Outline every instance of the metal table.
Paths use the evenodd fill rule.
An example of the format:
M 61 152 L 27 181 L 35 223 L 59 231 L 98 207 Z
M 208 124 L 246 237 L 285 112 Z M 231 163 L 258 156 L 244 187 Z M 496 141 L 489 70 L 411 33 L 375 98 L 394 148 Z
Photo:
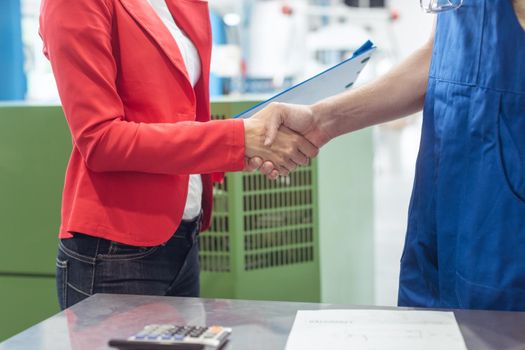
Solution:
M 233 327 L 233 333 L 224 350 L 284 349 L 297 310 L 336 309 L 355 309 L 360 307 L 343 305 L 306 303 L 186 298 L 98 294 L 32 327 L 0 344 L 0 350 L 37 349 L 57 350 L 62 349 L 108 349 L 106 344 L 110 338 L 124 338 L 134 333 L 148 323 L 170 323 L 200 325 L 218 324 Z M 455 315 L 468 348 L 477 350 L 490 349 L 525 349 L 525 312 L 507 312 L 454 310 Z

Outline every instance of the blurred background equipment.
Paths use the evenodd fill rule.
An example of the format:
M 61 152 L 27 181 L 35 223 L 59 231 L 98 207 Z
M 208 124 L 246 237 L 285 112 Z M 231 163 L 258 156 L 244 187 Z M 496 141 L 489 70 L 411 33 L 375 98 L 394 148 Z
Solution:
M 422 16 L 418 5 L 403 0 L 222 0 L 209 2 L 213 36 L 212 73 L 210 90 L 213 97 L 237 97 L 249 94 L 251 98 L 260 99 L 306 79 L 349 57 L 358 46 L 369 38 L 378 46 L 378 51 L 360 79 L 361 84 L 382 74 L 424 41 L 428 37 L 432 17 Z M 1 12 L 1 17 L 10 12 L 11 23 L 3 19 L 0 23 L 9 26 L 9 30 L 2 30 L 3 37 L 9 35 L 11 45 L 18 40 L 19 50 L 4 50 L 0 52 L 19 53 L 9 61 L 19 64 L 18 72 L 20 81 L 27 81 L 27 93 L 24 89 L 15 99 L 23 99 L 36 102 L 58 102 L 58 96 L 52 73 L 46 58 L 42 54 L 42 44 L 38 34 L 38 19 L 40 0 L 5 0 L 0 6 L 10 9 Z M 17 35 L 15 22 L 20 23 L 19 27 Z M 25 60 L 21 60 L 22 46 Z M 12 90 L 17 85 L 9 85 Z M 1 40 L 2 45 L 9 41 Z
M 207 261 L 203 273 L 203 284 L 206 295 L 291 299 L 295 290 L 311 288 L 296 294 L 298 298 L 350 304 L 396 305 L 399 262 L 405 234 L 407 210 L 419 140 L 420 118 L 418 114 L 403 121 L 369 129 L 334 140 L 325 147 L 316 162 L 273 188 L 266 188 L 256 175 L 236 174 L 216 189 L 216 217 L 214 231 L 205 235 L 202 257 Z M 54 262 L 62 180 L 71 142 L 59 106 L 59 98 L 50 65 L 42 53 L 42 43 L 38 35 L 39 0 L 1 0 L 0 5 L 0 99 L 12 102 L 0 105 L 0 178 L 1 236 L 3 245 L 10 248 L 0 261 L 0 299 L 5 318 L 14 314 L 14 308 L 28 306 L 36 313 L 17 324 L 10 318 L 11 332 L 22 329 L 57 310 L 54 294 Z M 395 0 L 221 0 L 209 2 L 213 36 L 213 50 L 210 86 L 214 114 L 228 116 L 236 114 L 249 105 L 318 73 L 350 56 L 355 49 L 369 38 L 379 47 L 357 84 L 362 84 L 381 75 L 426 41 L 431 31 L 433 17 L 423 15 L 417 1 Z M 253 284 L 253 276 L 262 279 L 273 272 L 273 285 Z M 278 294 L 279 281 L 291 273 L 287 282 L 293 284 Z M 307 216 L 299 217 L 289 211 L 299 211 L 304 205 L 312 212 Z M 43 252 L 29 255 L 31 259 L 20 259 L 21 249 Z M 24 209 L 38 219 L 29 222 L 20 216 Z M 229 259 L 229 276 L 220 274 L 227 255 Z M 28 118 L 35 118 L 35 130 L 26 130 Z M 288 203 L 282 208 L 272 200 Z M 28 236 L 16 235 L 12 232 L 23 232 Z M 253 214 L 257 219 L 245 222 Z

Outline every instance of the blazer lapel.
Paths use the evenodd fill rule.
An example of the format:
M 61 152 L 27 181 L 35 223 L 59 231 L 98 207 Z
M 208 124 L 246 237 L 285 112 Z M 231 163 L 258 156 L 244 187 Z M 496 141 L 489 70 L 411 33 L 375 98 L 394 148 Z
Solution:
M 127 11 L 135 20 L 156 42 L 162 51 L 163 51 L 173 64 L 182 74 L 185 78 L 189 91 L 193 91 L 183 59 L 179 49 L 172 35 L 158 16 L 155 11 L 146 0 L 119 0 Z
M 211 26 L 209 16 L 208 2 L 200 0 L 166 0 L 169 9 L 177 24 L 186 34 L 195 45 L 199 54 L 201 60 L 202 72 L 203 77 L 209 75 L 209 67 L 211 58 L 212 38 Z
M 193 0 L 165 0 L 177 24 L 186 34 L 196 47 L 200 57 L 201 63 L 201 76 L 194 89 L 197 99 L 202 103 L 197 103 L 196 120 L 201 121 L 207 121 L 210 119 L 209 100 L 209 79 L 212 44 L 212 36 L 208 5 L 207 1 Z

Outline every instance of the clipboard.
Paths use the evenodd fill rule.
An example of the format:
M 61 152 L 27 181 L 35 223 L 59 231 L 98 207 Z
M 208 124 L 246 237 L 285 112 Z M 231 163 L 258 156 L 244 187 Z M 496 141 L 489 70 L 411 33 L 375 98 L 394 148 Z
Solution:
M 340 93 L 352 87 L 357 79 L 361 71 L 367 64 L 376 48 L 370 40 L 357 49 L 350 58 L 282 92 L 238 114 L 233 118 L 249 118 L 261 110 L 270 103 L 274 102 L 278 102 L 298 104 L 313 104 L 323 99 Z

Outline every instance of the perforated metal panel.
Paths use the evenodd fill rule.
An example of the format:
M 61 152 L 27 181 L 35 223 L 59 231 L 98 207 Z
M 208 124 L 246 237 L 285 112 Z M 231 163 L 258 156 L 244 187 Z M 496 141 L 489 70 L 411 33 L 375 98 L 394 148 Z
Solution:
M 244 262 L 246 270 L 269 268 L 276 266 L 287 265 L 313 261 L 313 246 L 314 242 L 313 231 L 314 220 L 311 175 L 311 167 L 305 167 L 285 178 L 272 182 L 257 174 L 243 175 L 243 195 L 244 249 L 245 253 Z
M 199 256 L 201 271 L 216 272 L 227 272 L 231 271 L 230 247 L 230 241 L 229 232 L 230 232 L 228 204 L 228 192 L 227 179 L 222 183 L 215 184 L 213 191 L 214 201 L 212 223 L 210 230 L 206 233 L 201 235 L 200 240 L 200 252 Z M 222 120 L 228 117 L 224 114 L 214 114 L 211 119 L 218 120 Z
M 314 214 L 311 175 L 311 167 L 305 167 L 294 173 L 289 177 L 273 182 L 258 174 L 242 174 L 242 185 L 243 211 L 239 214 L 243 221 L 243 232 L 237 233 L 243 235 L 244 249 L 244 270 L 250 270 L 313 261 L 314 229 Z M 216 184 L 214 191 L 214 215 L 210 231 L 201 236 L 201 270 L 206 271 L 230 271 L 230 243 L 228 235 L 230 231 L 228 211 L 228 189 L 227 180 L 222 184 Z
M 230 238 L 229 236 L 230 230 L 228 210 L 228 204 L 227 182 L 214 185 L 214 209 L 211 228 L 208 232 L 201 235 L 200 240 L 200 263 L 202 271 L 219 272 L 227 272 L 231 271 L 230 249 Z

